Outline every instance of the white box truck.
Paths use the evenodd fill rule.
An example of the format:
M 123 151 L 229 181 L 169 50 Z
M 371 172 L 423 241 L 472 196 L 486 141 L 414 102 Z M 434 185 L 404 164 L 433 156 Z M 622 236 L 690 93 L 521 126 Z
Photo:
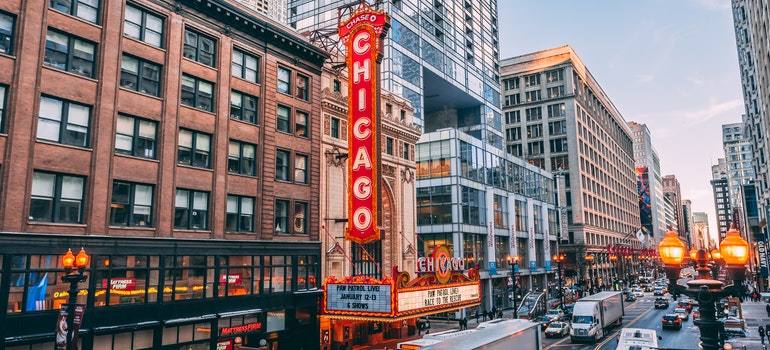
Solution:
M 539 323 L 535 323 L 520 319 L 496 319 L 492 321 L 482 323 L 476 328 L 461 331 L 456 330 L 427 334 L 423 338 L 399 343 L 396 349 L 403 350 L 454 350 L 458 349 L 469 350 L 506 350 L 515 349 L 542 350 L 543 344 Z
M 621 292 L 608 291 L 602 292 L 579 299 L 574 305 L 572 319 L 572 328 L 570 331 L 570 337 L 573 342 L 583 341 L 596 342 L 606 335 L 610 327 L 621 324 L 624 313 L 624 306 Z

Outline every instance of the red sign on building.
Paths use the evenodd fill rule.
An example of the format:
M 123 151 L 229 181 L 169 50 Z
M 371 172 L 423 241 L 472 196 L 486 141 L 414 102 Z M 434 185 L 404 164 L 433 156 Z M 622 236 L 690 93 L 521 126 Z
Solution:
M 339 36 L 347 48 L 347 65 L 349 78 L 348 91 L 348 114 L 349 119 L 348 138 L 349 155 L 348 160 L 349 184 L 348 193 L 349 209 L 346 239 L 362 244 L 380 239 L 379 220 L 379 201 L 380 197 L 379 180 L 380 161 L 379 156 L 379 130 L 380 126 L 379 109 L 379 63 L 382 58 L 382 38 L 386 35 L 390 20 L 384 11 L 377 11 L 362 3 L 352 12 L 351 17 L 339 25 Z

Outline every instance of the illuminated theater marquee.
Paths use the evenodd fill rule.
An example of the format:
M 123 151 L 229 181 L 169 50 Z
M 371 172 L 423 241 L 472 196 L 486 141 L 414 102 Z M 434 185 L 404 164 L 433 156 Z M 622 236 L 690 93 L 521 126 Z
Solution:
M 347 47 L 347 66 L 349 74 L 348 106 L 350 123 L 348 145 L 350 155 L 348 159 L 349 183 L 348 193 L 349 209 L 346 239 L 362 244 L 380 239 L 378 206 L 379 202 L 379 129 L 380 125 L 379 112 L 379 63 L 381 59 L 382 39 L 386 34 L 389 25 L 387 15 L 382 11 L 376 11 L 361 3 L 349 19 L 340 25 L 338 34 Z

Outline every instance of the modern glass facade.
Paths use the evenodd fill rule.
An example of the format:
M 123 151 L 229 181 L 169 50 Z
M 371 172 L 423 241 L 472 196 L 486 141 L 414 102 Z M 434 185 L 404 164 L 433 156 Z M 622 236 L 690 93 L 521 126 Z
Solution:
M 499 67 L 499 47 L 497 25 L 497 0 L 392 0 L 380 5 L 391 17 L 391 27 L 385 41 L 382 69 L 382 88 L 409 99 L 414 110 L 414 123 L 427 132 L 449 127 L 457 128 L 498 148 L 502 148 L 502 122 L 500 104 Z M 301 32 L 317 30 L 335 30 L 337 25 L 338 8 L 350 2 L 339 0 L 292 0 L 289 6 L 289 25 Z
M 522 291 L 547 289 L 552 282 L 550 258 L 556 251 L 557 221 L 553 175 L 455 129 L 445 129 L 423 135 L 416 148 L 417 176 L 417 208 L 418 256 L 429 255 L 436 245 L 447 245 L 456 256 L 464 258 L 468 266 L 479 266 L 482 278 L 482 308 L 511 306 L 512 291 L 506 280 L 512 269 L 507 258 L 519 255 Z

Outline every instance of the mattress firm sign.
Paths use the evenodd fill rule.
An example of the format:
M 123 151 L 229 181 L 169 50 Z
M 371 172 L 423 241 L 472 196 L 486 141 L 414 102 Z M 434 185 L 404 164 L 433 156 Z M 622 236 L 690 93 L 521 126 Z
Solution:
M 391 314 L 391 285 L 345 284 L 327 284 L 327 304 L 326 309 L 329 311 L 344 311 Z
M 443 306 L 449 306 L 453 304 L 465 304 L 473 302 L 478 302 L 480 298 L 479 293 L 479 284 L 471 284 L 460 286 L 450 286 L 441 288 L 399 292 L 397 297 L 398 303 L 398 312 L 401 313 L 419 309 L 434 308 L 439 308 Z

